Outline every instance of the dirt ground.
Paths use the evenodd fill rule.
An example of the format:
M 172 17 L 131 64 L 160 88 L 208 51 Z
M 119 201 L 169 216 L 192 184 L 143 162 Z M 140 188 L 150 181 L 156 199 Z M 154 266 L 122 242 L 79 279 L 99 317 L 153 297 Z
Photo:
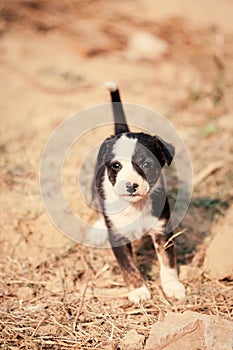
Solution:
M 223 218 L 233 198 L 233 123 L 232 119 L 233 101 L 233 8 L 230 0 L 183 1 L 179 0 L 154 1 L 128 0 L 124 2 L 97 0 L 78 1 L 12 0 L 2 2 L 0 6 L 0 75 L 1 89 L 0 112 L 0 205 L 1 245 L 0 268 L 0 349 L 122 349 L 122 339 L 126 332 L 133 329 L 147 337 L 152 324 L 162 319 L 167 311 L 193 310 L 207 314 L 213 314 L 229 320 L 233 319 L 233 304 L 232 281 L 215 281 L 204 275 L 202 269 L 203 259 L 214 225 Z M 161 113 L 174 125 L 183 139 L 189 151 L 195 177 L 207 166 L 217 163 L 219 167 L 194 187 L 192 200 L 187 214 L 178 230 L 187 229 L 177 240 L 177 254 L 179 264 L 188 266 L 191 273 L 182 276 L 187 290 L 187 299 L 182 303 L 166 299 L 159 285 L 158 266 L 150 241 L 145 240 L 142 246 L 135 245 L 138 264 L 153 294 L 153 299 L 142 305 L 133 305 L 128 302 L 124 285 L 118 266 L 110 250 L 93 249 L 81 246 L 70 240 L 57 230 L 50 221 L 42 204 L 39 186 L 39 166 L 44 147 L 49 137 L 56 127 L 67 118 L 82 109 L 109 101 L 109 97 L 103 87 L 103 82 L 111 80 L 118 81 L 125 101 L 144 105 Z M 168 44 L 166 52 L 156 58 L 143 58 L 137 53 L 129 55 L 129 44 L 134 33 L 142 31 L 153 34 Z M 90 146 L 87 138 L 76 155 L 72 155 L 66 169 L 67 189 L 76 210 L 84 215 L 89 215 L 76 198 L 75 177 L 80 161 L 79 156 L 87 152 Z M 97 142 L 107 135 L 96 135 Z M 171 185 L 170 196 L 174 192 Z

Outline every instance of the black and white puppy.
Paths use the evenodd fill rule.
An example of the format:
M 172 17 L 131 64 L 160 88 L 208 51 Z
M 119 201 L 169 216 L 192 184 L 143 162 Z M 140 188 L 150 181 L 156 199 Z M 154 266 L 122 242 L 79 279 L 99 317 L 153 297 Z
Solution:
M 130 132 L 125 117 L 118 88 L 115 83 L 105 83 L 111 94 L 115 126 L 115 134 L 106 139 L 101 146 L 98 154 L 95 179 L 93 183 L 94 196 L 98 198 L 108 232 L 108 236 L 112 249 L 122 271 L 124 280 L 129 289 L 128 299 L 135 303 L 152 298 L 146 284 L 134 262 L 132 254 L 131 242 L 145 234 L 149 234 L 152 238 L 157 254 L 160 267 L 161 286 L 168 297 L 174 297 L 181 300 L 185 295 L 185 289 L 178 279 L 174 249 L 174 244 L 169 244 L 166 249 L 165 244 L 173 234 L 167 226 L 170 216 L 169 204 L 166 195 L 166 189 L 161 170 L 166 163 L 170 166 L 174 153 L 174 147 L 158 137 L 140 132 Z

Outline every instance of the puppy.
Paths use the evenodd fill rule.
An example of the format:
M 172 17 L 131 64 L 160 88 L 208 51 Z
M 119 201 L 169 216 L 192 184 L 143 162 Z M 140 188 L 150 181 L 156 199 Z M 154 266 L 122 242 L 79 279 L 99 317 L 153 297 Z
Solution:
M 129 290 L 128 299 L 136 304 L 152 297 L 133 259 L 131 242 L 148 233 L 151 237 L 156 250 L 160 267 L 160 273 L 161 285 L 165 294 L 169 297 L 180 299 L 185 297 L 185 289 L 178 279 L 174 249 L 174 244 L 169 244 L 165 249 L 165 244 L 173 234 L 167 226 L 170 216 L 169 203 L 166 194 L 165 182 L 161 171 L 165 164 L 171 165 L 174 154 L 174 147 L 157 136 L 153 136 L 140 132 L 130 132 L 127 124 L 118 89 L 115 83 L 105 83 L 111 95 L 115 126 L 115 134 L 104 141 L 99 150 L 93 184 L 93 194 L 100 204 L 112 249 L 121 269 L 124 280 Z

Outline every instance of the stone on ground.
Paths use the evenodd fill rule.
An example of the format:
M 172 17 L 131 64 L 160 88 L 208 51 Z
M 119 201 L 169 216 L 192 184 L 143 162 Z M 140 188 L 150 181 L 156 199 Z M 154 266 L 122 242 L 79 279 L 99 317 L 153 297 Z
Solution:
M 233 203 L 228 210 L 224 218 L 222 218 L 214 228 L 213 233 L 214 237 L 207 249 L 204 264 L 204 271 L 211 277 L 215 279 L 221 280 L 226 278 L 232 280 L 233 280 L 233 256 L 232 252 L 233 242 L 233 234 L 232 230 L 233 224 Z
M 137 331 L 133 329 L 133 330 L 128 331 L 123 338 L 121 342 L 121 349 L 124 350 L 142 350 L 143 348 L 143 344 L 145 337 L 144 335 L 137 333 Z
M 202 350 L 232 350 L 233 346 L 233 323 L 215 316 L 211 316 L 197 313 L 197 312 L 187 311 L 182 314 L 180 313 L 168 313 L 164 321 L 159 322 L 152 326 L 152 328 L 144 350 L 179 350 L 183 349 Z
M 129 60 L 153 60 L 160 59 L 163 55 L 167 54 L 169 50 L 169 46 L 167 42 L 156 36 L 148 32 L 144 31 L 138 31 L 133 34 L 129 40 L 127 50 L 126 48 L 125 55 Z

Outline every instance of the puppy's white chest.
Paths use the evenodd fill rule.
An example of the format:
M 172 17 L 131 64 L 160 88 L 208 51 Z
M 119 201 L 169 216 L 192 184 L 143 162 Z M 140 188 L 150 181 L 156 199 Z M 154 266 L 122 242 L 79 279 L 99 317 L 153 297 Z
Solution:
M 157 218 L 151 216 L 151 205 L 150 201 L 146 201 L 148 202 L 126 204 L 122 209 L 117 212 L 108 215 L 111 222 L 115 231 L 121 236 L 125 237 L 131 241 L 139 238 L 145 233 L 152 228 Z

